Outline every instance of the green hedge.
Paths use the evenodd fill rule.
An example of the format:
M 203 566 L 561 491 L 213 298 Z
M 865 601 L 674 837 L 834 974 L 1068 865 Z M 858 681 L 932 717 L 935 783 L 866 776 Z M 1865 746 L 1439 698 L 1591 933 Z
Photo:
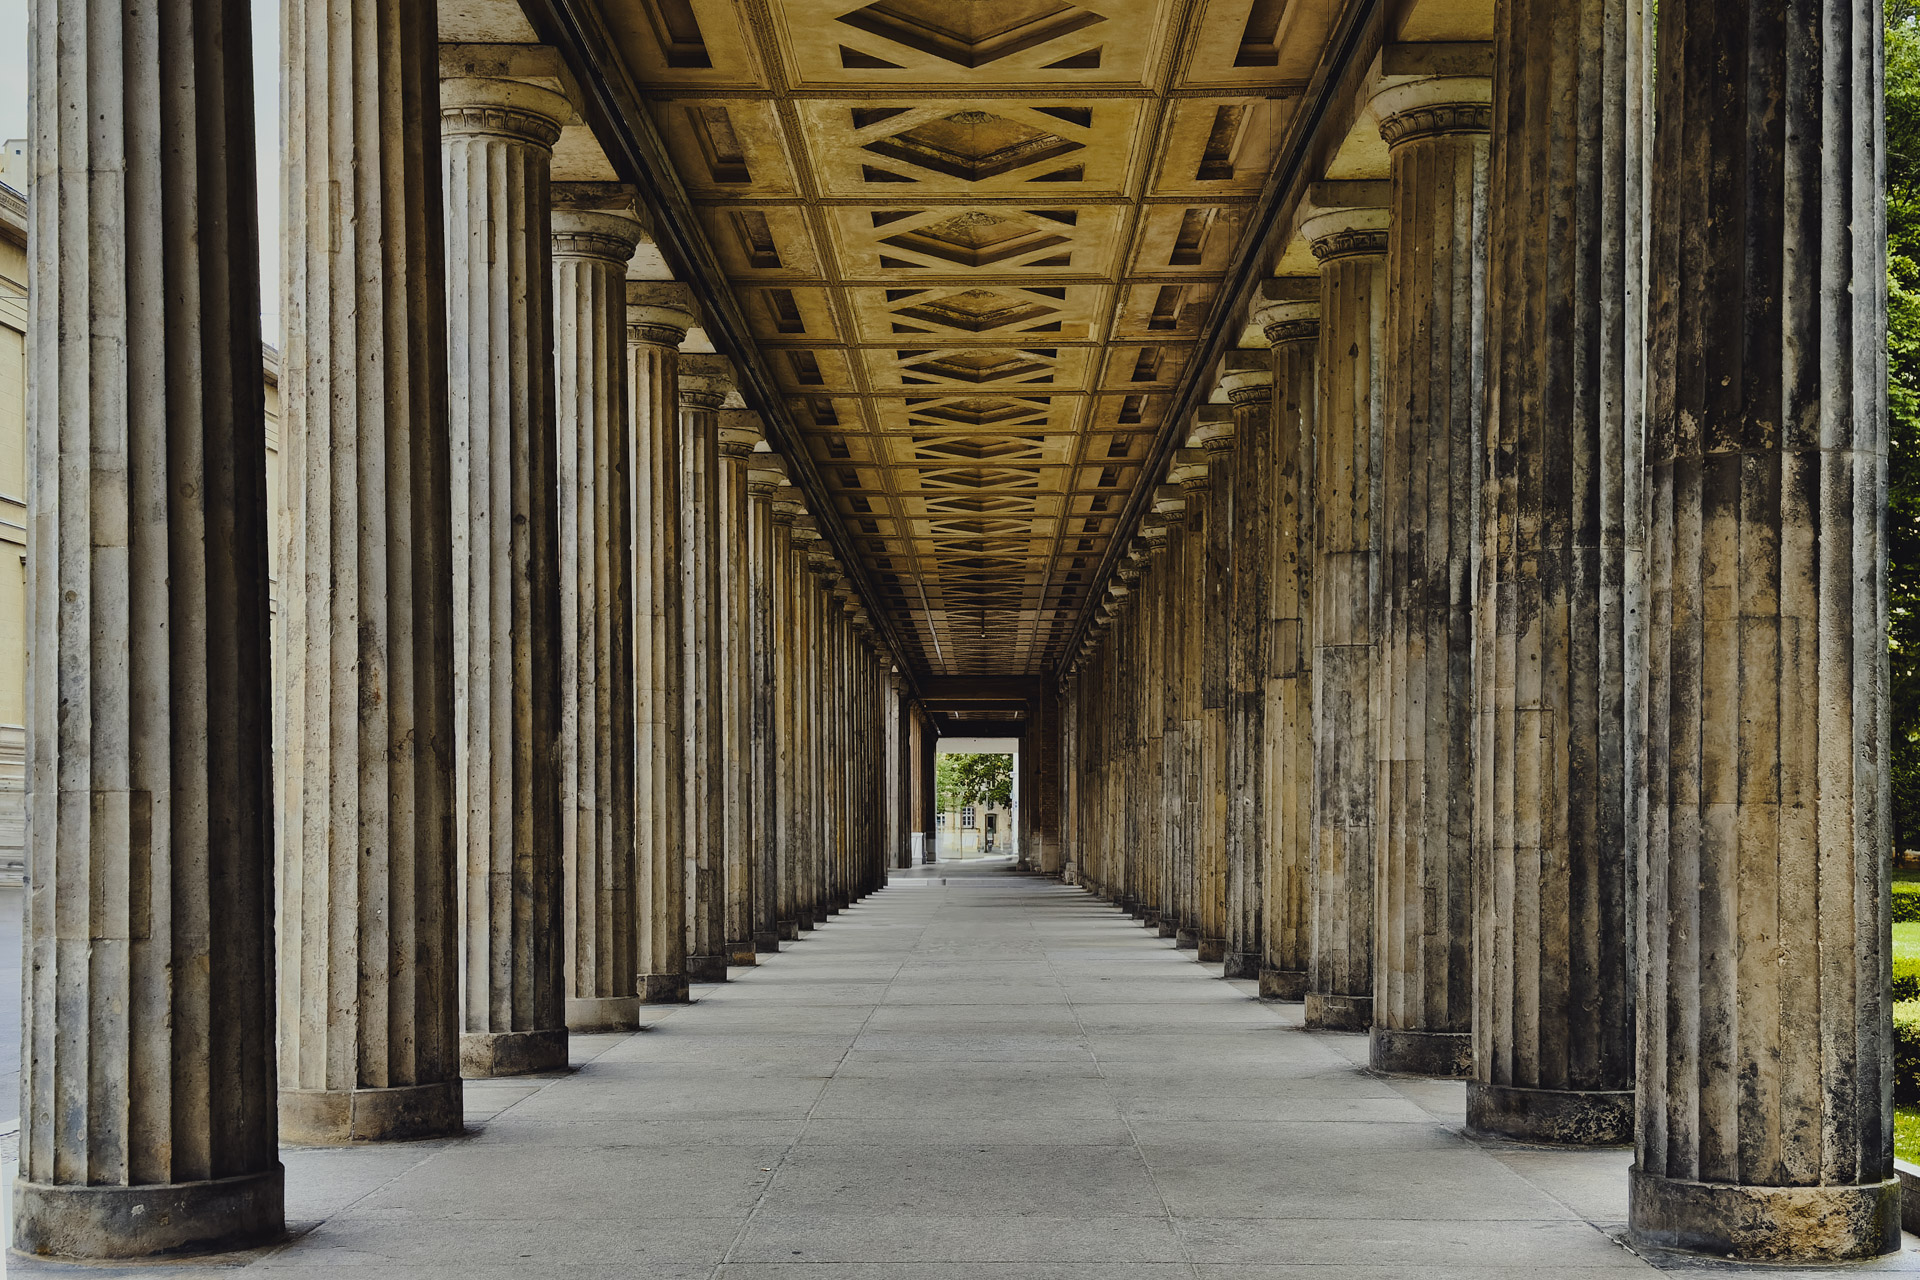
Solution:
M 1895 880 L 1892 884 L 1892 920 L 1896 923 L 1920 921 L 1920 881 L 1908 880 Z
M 1907 1103 L 1920 1102 L 1920 1000 L 1908 1000 L 1895 1003 L 1893 1010 L 1895 1053 L 1894 1074 L 1894 1094 L 1896 1102 Z

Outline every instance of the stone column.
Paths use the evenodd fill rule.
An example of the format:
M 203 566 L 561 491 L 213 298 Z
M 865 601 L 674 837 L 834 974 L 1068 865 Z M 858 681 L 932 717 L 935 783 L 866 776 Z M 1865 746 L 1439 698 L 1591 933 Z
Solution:
M 455 726 L 456 836 L 464 861 L 463 1075 L 490 1076 L 559 1069 L 566 1065 L 559 732 L 559 592 L 549 196 L 551 149 L 572 109 L 563 96 L 515 81 L 460 78 L 442 82 L 442 141 L 447 219 Z
M 1151 510 L 1142 520 L 1158 523 L 1165 547 L 1161 560 L 1174 599 L 1166 644 L 1166 677 L 1156 683 L 1162 693 L 1160 713 L 1164 718 L 1164 764 L 1161 789 L 1162 825 L 1176 871 L 1179 894 L 1171 933 L 1177 948 L 1195 948 L 1199 937 L 1197 924 L 1190 914 L 1195 904 L 1192 888 L 1195 845 L 1188 816 L 1194 771 L 1188 766 L 1197 753 L 1197 654 L 1199 635 L 1188 569 L 1194 542 L 1186 537 L 1186 502 L 1176 483 L 1157 488 Z M 1028 800 L 1023 796 L 1023 818 Z
M 753 576 L 747 459 L 764 439 L 760 416 L 751 410 L 721 410 L 718 429 L 720 464 L 716 554 L 721 664 L 719 713 L 724 771 L 723 953 L 730 966 L 756 964 L 752 922 L 757 860 L 753 732 Z
M 720 982 L 726 979 L 725 929 L 726 791 L 721 586 L 719 550 L 721 494 L 718 411 L 734 385 L 731 364 L 724 356 L 684 353 L 679 359 L 678 386 L 681 418 L 680 511 L 683 617 L 685 796 L 686 827 L 685 860 L 687 915 L 686 970 L 691 982 Z
M 1472 1070 L 1472 990 L 1473 582 L 1480 474 L 1489 84 L 1484 78 L 1435 78 L 1388 84 L 1371 100 L 1390 150 L 1392 239 L 1387 266 L 1389 299 L 1379 517 L 1380 568 L 1375 994 L 1370 1060 L 1377 1071 L 1463 1077 Z
M 1267 473 L 1273 489 L 1268 607 L 1269 664 L 1265 673 L 1268 808 L 1261 830 L 1267 845 L 1263 879 L 1265 952 L 1259 987 L 1263 998 L 1302 1001 L 1308 986 L 1312 925 L 1311 883 L 1313 756 L 1310 620 L 1314 436 L 1319 397 L 1318 376 L 1319 302 L 1285 296 L 1267 301 L 1254 315 L 1271 344 L 1273 433 L 1272 461 Z M 1275 292 L 1300 294 L 1303 281 L 1275 281 Z
M 562 795 L 570 798 L 562 813 L 566 932 L 567 1026 L 574 1031 L 628 1030 L 638 1025 L 636 886 L 636 775 L 630 441 L 627 379 L 625 271 L 644 230 L 631 215 L 632 193 L 558 187 L 551 219 L 553 241 L 559 542 Z
M 138 1257 L 178 1249 L 235 1247 L 273 1239 L 285 1231 L 271 1044 L 273 846 L 267 540 L 250 38 L 244 6 L 176 0 L 134 10 L 93 0 L 35 0 L 30 61 L 34 155 L 29 419 L 32 499 L 29 605 L 29 833 L 21 1071 L 20 1176 L 14 1187 L 14 1246 L 24 1253 L 82 1258 Z
M 1648 829 L 1641 913 L 1638 1119 L 1629 1224 L 1639 1242 L 1748 1258 L 1814 1263 L 1899 1251 L 1902 1193 L 1892 1165 L 1888 772 L 1886 292 L 1880 112 L 1880 6 L 1867 0 L 1679 0 L 1660 6 L 1650 296 Z
M 1230 976 L 1257 977 L 1264 964 L 1265 895 L 1263 885 L 1270 826 L 1266 668 L 1271 646 L 1268 619 L 1273 568 L 1276 483 L 1271 359 L 1265 351 L 1228 351 L 1220 384 L 1230 403 L 1238 464 L 1231 468 L 1233 518 L 1227 545 L 1231 558 L 1229 596 L 1219 624 L 1226 630 L 1226 786 L 1228 801 L 1223 905 L 1226 966 Z
M 1352 209 L 1318 214 L 1302 227 L 1321 266 L 1321 404 L 1314 470 L 1313 681 L 1314 769 L 1313 806 L 1313 940 L 1305 1015 L 1309 1029 L 1362 1030 L 1372 1025 L 1376 760 L 1373 710 L 1378 594 L 1378 470 L 1384 412 L 1379 395 L 1386 338 L 1386 209 Z
M 1645 830 L 1640 812 L 1644 609 L 1642 226 L 1645 104 L 1629 86 L 1645 78 L 1640 3 L 1569 5 L 1528 0 L 1503 10 L 1495 69 L 1489 204 L 1486 406 L 1476 630 L 1475 967 L 1474 1077 L 1467 1088 L 1470 1128 L 1523 1141 L 1614 1145 L 1632 1140 L 1634 1096 L 1633 888 Z M 1591 54 L 1575 57 L 1563 33 L 1577 21 Z
M 678 346 L 694 322 L 691 297 L 685 285 L 627 282 L 627 383 L 632 444 L 630 458 L 635 620 L 633 630 L 636 710 L 636 936 L 637 992 L 644 1003 L 679 1003 L 688 1000 L 685 941 L 686 912 L 684 855 L 688 829 L 684 736 L 684 584 L 682 580 Z
M 1229 406 L 1207 405 L 1202 407 L 1189 442 L 1204 452 L 1207 478 L 1203 556 L 1196 567 L 1200 631 L 1200 697 L 1201 701 L 1198 848 L 1199 883 L 1205 903 L 1203 918 L 1211 923 L 1203 937 L 1206 963 L 1214 957 L 1213 939 L 1219 939 L 1224 978 L 1258 978 L 1258 950 L 1233 951 L 1226 947 L 1227 915 L 1228 769 L 1228 666 L 1233 544 L 1238 520 L 1233 494 L 1239 463 L 1235 456 L 1235 414 Z
M 437 29 L 433 9 L 397 1 L 298 0 L 285 6 L 285 351 L 281 384 L 289 534 L 281 567 L 288 679 L 284 705 L 279 942 L 279 1106 L 283 1141 L 327 1143 L 456 1135 L 463 1125 L 459 1076 L 451 546 L 447 422 L 446 268 L 438 139 Z M 370 65 L 383 74 L 355 80 Z
M 796 911 L 797 814 L 798 810 L 797 782 L 801 749 L 797 727 L 798 708 L 795 685 L 798 615 L 795 593 L 798 574 L 796 559 L 801 555 L 794 540 L 794 523 L 806 510 L 791 487 L 781 487 L 772 499 L 773 547 L 773 600 L 771 612 L 774 703 L 775 800 L 774 813 L 776 933 L 781 942 L 798 940 L 799 926 Z
M 777 582 L 783 550 L 779 534 L 776 495 L 786 481 L 784 462 L 776 452 L 758 451 L 750 457 L 747 474 L 750 503 L 749 561 L 752 577 L 749 609 L 752 713 L 752 747 L 750 773 L 754 794 L 753 836 L 756 859 L 752 916 L 752 942 L 757 953 L 778 952 L 782 861 L 780 854 L 780 748 L 776 685 L 779 646 L 786 635 L 777 621 L 778 593 Z
M 1177 913 L 1170 825 L 1165 815 L 1166 778 L 1178 785 L 1177 739 L 1168 742 L 1168 654 L 1175 593 L 1169 581 L 1165 519 L 1150 511 L 1143 519 L 1139 534 L 1146 551 L 1139 587 L 1143 641 L 1140 663 L 1136 671 L 1143 691 L 1144 784 L 1136 799 L 1141 811 L 1143 838 L 1143 924 L 1163 938 L 1175 935 Z

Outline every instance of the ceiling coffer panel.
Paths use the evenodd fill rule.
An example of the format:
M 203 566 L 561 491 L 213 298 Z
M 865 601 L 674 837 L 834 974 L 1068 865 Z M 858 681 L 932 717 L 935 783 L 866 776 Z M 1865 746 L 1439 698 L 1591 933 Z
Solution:
M 910 661 L 930 675 L 1033 674 L 1056 666 L 1091 577 L 1136 486 L 1176 385 L 1217 317 L 1221 280 L 1324 37 L 1325 7 L 1286 0 L 606 0 L 622 48 L 756 344 L 834 499 L 833 512 L 867 565 Z

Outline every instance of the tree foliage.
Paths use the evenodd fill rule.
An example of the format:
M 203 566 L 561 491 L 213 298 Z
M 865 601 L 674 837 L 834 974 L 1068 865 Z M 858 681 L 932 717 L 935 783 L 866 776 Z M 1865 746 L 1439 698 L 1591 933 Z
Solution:
M 970 805 L 983 808 L 1007 808 L 1012 798 L 1012 756 L 1008 754 L 952 753 L 937 756 L 935 774 L 937 807 L 945 813 Z
M 1893 747 L 1891 764 L 1894 799 L 1894 848 L 1920 849 L 1920 0 L 1892 0 L 1886 5 L 1885 90 L 1888 255 L 1889 489 L 1887 536 Z

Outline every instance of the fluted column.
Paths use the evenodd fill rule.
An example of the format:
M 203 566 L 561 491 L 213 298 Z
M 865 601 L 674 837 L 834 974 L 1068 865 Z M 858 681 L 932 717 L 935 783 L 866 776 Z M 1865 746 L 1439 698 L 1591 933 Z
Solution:
M 1640 812 L 1644 604 L 1641 262 L 1645 103 L 1626 87 L 1645 76 L 1639 0 L 1525 1 L 1501 10 L 1495 69 L 1490 173 L 1486 409 L 1476 630 L 1475 1051 L 1467 1105 L 1471 1128 L 1524 1141 L 1608 1144 L 1632 1140 L 1634 1095 L 1633 888 L 1645 830 Z M 1576 56 L 1566 33 L 1576 29 L 1591 56 Z
M 1199 706 L 1196 805 L 1192 828 L 1195 836 L 1195 882 L 1202 932 L 1198 958 L 1202 963 L 1224 962 L 1226 978 L 1257 977 L 1257 958 L 1226 948 L 1227 917 L 1229 798 L 1228 759 L 1228 667 L 1233 545 L 1235 540 L 1234 486 L 1238 469 L 1233 412 L 1228 406 L 1206 405 L 1201 409 L 1189 442 L 1204 458 L 1204 490 L 1192 487 L 1189 507 L 1203 517 L 1202 528 L 1188 527 L 1202 541 L 1193 567 L 1196 616 Z
M 727 793 L 723 635 L 720 518 L 722 460 L 719 451 L 718 411 L 734 385 L 731 364 L 725 357 L 709 354 L 682 354 L 678 378 L 682 438 L 680 534 L 682 556 L 685 768 L 687 915 L 686 967 L 690 981 L 717 982 L 726 980 L 725 896 Z
M 1271 343 L 1273 454 L 1267 480 L 1273 487 L 1268 605 L 1269 663 L 1265 676 L 1268 805 L 1261 830 L 1267 843 L 1263 878 L 1265 955 L 1259 982 L 1263 998 L 1302 1001 L 1308 986 L 1312 931 L 1312 814 L 1314 738 L 1312 712 L 1310 609 L 1312 584 L 1313 466 L 1319 403 L 1318 369 L 1319 301 L 1278 299 L 1261 308 L 1254 317 Z
M 599 209 L 592 189 L 562 189 L 551 217 L 553 243 L 559 540 L 562 809 L 567 1026 L 574 1031 L 632 1030 L 639 1019 L 636 900 L 634 615 L 629 412 L 627 400 L 625 269 L 644 231 L 639 221 L 617 207 Z
M 1228 541 L 1229 589 L 1220 624 L 1226 629 L 1226 791 L 1228 799 L 1223 903 L 1227 976 L 1257 978 L 1264 963 L 1265 896 L 1263 891 L 1270 819 L 1266 668 L 1271 646 L 1268 619 L 1274 545 L 1271 529 L 1275 514 L 1274 424 L 1271 360 L 1265 351 L 1228 351 L 1220 384 L 1231 406 L 1237 462 L 1231 469 L 1233 519 Z
M 719 415 L 718 448 L 720 456 L 717 561 L 720 646 L 720 725 L 724 771 L 724 926 L 722 952 L 730 965 L 754 965 L 753 917 L 758 851 L 753 732 L 754 704 L 753 610 L 754 592 L 749 502 L 748 458 L 764 437 L 759 414 L 749 410 L 722 410 Z
M 685 285 L 631 282 L 626 285 L 628 403 L 631 432 L 630 461 L 635 620 L 633 625 L 636 763 L 636 961 L 639 967 L 637 992 L 644 1003 L 677 1003 L 687 1001 L 685 857 L 689 826 L 684 731 L 684 589 L 681 543 L 681 441 L 678 383 L 679 346 L 693 322 L 691 297 Z
M 1168 742 L 1167 698 L 1169 642 L 1175 593 L 1169 580 L 1165 520 L 1150 511 L 1143 519 L 1139 533 L 1146 552 L 1140 583 L 1143 643 L 1138 674 L 1144 691 L 1144 786 L 1136 798 L 1142 814 L 1144 881 L 1142 923 L 1164 938 L 1175 933 L 1174 871 L 1171 833 L 1165 819 L 1165 778 L 1178 778 L 1177 739 Z
M 551 314 L 550 151 L 572 109 L 562 96 L 528 83 L 484 79 L 452 79 L 442 82 L 442 142 L 447 218 L 455 729 L 456 839 L 463 857 L 464 952 L 461 1068 L 470 1077 L 556 1069 L 566 1065 L 561 826 L 558 529 Z
M 1193 594 L 1187 566 L 1194 549 L 1186 533 L 1186 502 L 1177 485 L 1171 483 L 1156 490 L 1151 511 L 1142 520 L 1158 522 L 1165 547 L 1161 562 L 1174 599 L 1165 644 L 1165 676 L 1158 681 L 1164 745 L 1160 798 L 1162 826 L 1175 870 L 1177 894 L 1173 926 L 1161 936 L 1174 936 L 1177 948 L 1195 948 L 1198 940 L 1198 928 L 1191 914 L 1196 903 L 1192 891 L 1194 842 L 1188 817 L 1192 771 L 1188 766 L 1197 735 L 1197 683 L 1197 652 L 1199 632 L 1190 603 Z
M 751 695 L 751 748 L 749 777 L 753 788 L 755 869 L 751 921 L 752 943 L 756 952 L 773 953 L 779 951 L 781 910 L 780 769 L 779 717 L 776 700 L 777 648 L 786 638 L 776 615 L 782 547 L 777 528 L 776 493 L 786 482 L 784 462 L 776 452 L 755 452 L 748 462 L 750 594 L 748 612 Z
M 285 7 L 285 347 L 281 385 L 289 533 L 283 566 L 286 666 L 279 907 L 279 1103 L 282 1140 L 321 1143 L 439 1136 L 460 1132 L 451 556 L 444 228 L 438 138 L 437 29 L 433 9 L 398 1 L 294 0 Z M 332 93 L 331 86 L 351 80 L 364 92 Z
M 773 545 L 773 599 L 771 612 L 774 694 L 775 814 L 776 928 L 779 941 L 797 941 L 800 927 L 797 914 L 798 806 L 797 790 L 803 744 L 799 739 L 796 682 L 799 624 L 796 591 L 803 555 L 795 541 L 794 525 L 805 509 L 791 487 L 782 487 L 772 499 Z
M 283 1179 L 277 1150 L 271 1038 L 273 846 L 267 536 L 249 24 L 245 5 L 172 0 L 134 10 L 96 0 L 36 0 L 30 65 L 34 154 L 29 421 L 33 497 L 28 630 L 29 820 L 19 1177 L 14 1188 L 14 1246 L 26 1254 L 108 1259 L 262 1242 L 284 1232 Z
M 1437 78 L 1390 85 L 1371 100 L 1390 148 L 1392 241 L 1388 257 L 1389 305 L 1381 478 L 1375 997 L 1370 1064 L 1379 1071 L 1465 1077 L 1472 1066 L 1472 887 L 1473 579 L 1480 470 L 1489 83 L 1483 78 Z
M 1313 821 L 1313 942 L 1305 1014 L 1309 1028 L 1360 1030 L 1371 1026 L 1373 990 L 1375 791 L 1377 780 L 1373 711 L 1378 603 L 1378 457 L 1385 408 L 1378 396 L 1386 339 L 1386 210 L 1356 209 L 1319 214 L 1303 228 L 1321 265 L 1321 404 L 1314 470 L 1313 683 L 1314 766 Z
M 1660 11 L 1650 290 L 1648 826 L 1640 936 L 1639 1105 L 1629 1222 L 1638 1241 L 1739 1257 L 1813 1262 L 1899 1251 L 1903 1197 L 1892 1164 L 1888 772 L 1886 279 L 1880 114 L 1880 6 L 1870 0 L 1670 0 Z

